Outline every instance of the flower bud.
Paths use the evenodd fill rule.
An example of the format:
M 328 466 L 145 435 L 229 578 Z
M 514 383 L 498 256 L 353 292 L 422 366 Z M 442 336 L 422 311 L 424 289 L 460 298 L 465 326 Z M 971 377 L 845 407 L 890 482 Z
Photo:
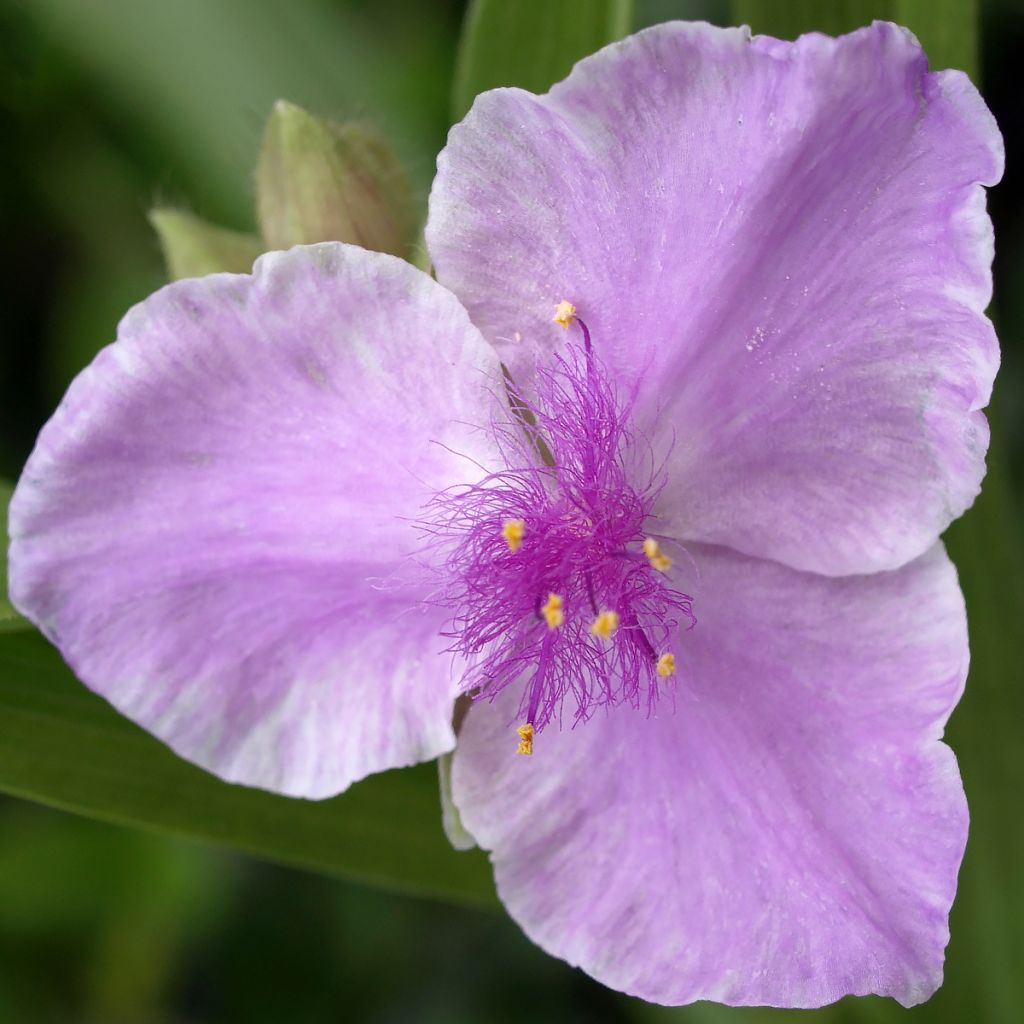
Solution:
M 209 223 L 189 212 L 165 207 L 158 207 L 150 211 L 149 219 L 159 238 L 170 279 L 174 280 L 219 272 L 250 272 L 255 259 L 263 250 L 260 240 L 253 235 L 238 232 Z
M 284 249 L 293 245 L 333 240 L 353 243 L 371 249 L 406 257 L 415 241 L 416 219 L 412 188 L 396 156 L 383 140 L 362 126 L 325 121 L 286 101 L 276 102 L 266 127 L 257 173 L 258 216 L 267 248 Z

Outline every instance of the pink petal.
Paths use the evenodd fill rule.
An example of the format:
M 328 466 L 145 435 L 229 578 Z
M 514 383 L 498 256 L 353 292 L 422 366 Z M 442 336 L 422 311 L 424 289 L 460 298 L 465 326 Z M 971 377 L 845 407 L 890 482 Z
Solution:
M 678 648 L 680 671 L 675 713 L 667 700 L 657 720 L 623 707 L 569 731 L 547 730 L 536 740 L 533 757 L 515 756 L 515 695 L 472 708 L 460 735 L 453 771 L 454 796 L 467 829 L 492 855 L 500 897 L 531 939 L 604 983 L 648 1000 L 675 1005 L 708 998 L 727 1003 L 814 1007 L 850 994 L 880 993 L 909 1005 L 927 998 L 940 984 L 948 918 L 966 835 L 967 809 L 954 756 L 938 737 L 963 687 L 967 664 L 966 623 L 956 574 L 940 546 L 897 572 L 829 579 L 713 548 L 698 548 L 700 622 Z
M 1002 142 L 995 123 L 969 80 L 959 72 L 928 73 L 926 59 L 909 33 L 884 22 L 837 40 L 814 34 L 790 43 L 709 26 L 674 23 L 651 29 L 586 59 L 545 97 L 507 88 L 482 95 L 439 159 L 426 238 L 441 282 L 452 289 L 519 379 L 570 335 L 550 322 L 556 301 L 569 299 L 592 330 L 596 350 L 623 383 L 639 387 L 641 425 L 663 454 L 671 448 L 663 530 L 833 575 L 895 567 L 924 551 L 977 494 L 989 435 L 983 414 L 999 357 L 993 331 L 983 312 L 989 298 L 992 237 L 982 188 L 1002 175 Z
M 489 417 L 488 383 L 500 380 L 496 359 L 450 293 L 397 258 L 329 243 L 264 256 L 251 276 L 217 275 L 170 285 L 127 313 L 118 337 L 74 383 L 37 443 L 11 507 L 11 594 L 17 606 L 44 630 L 87 684 L 186 757 L 229 780 L 310 797 L 330 796 L 370 773 L 427 759 L 452 748 L 451 710 L 458 676 L 439 636 L 443 615 L 425 603 L 427 585 L 415 556 L 423 541 L 411 524 L 435 489 L 477 479 L 493 454 L 484 434 L 466 425 Z

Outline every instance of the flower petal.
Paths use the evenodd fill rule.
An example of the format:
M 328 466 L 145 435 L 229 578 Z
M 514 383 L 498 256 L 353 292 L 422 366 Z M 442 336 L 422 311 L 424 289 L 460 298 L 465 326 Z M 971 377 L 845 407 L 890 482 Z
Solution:
M 440 281 L 456 293 L 517 378 L 528 378 L 535 360 L 573 336 L 551 322 L 555 302 L 571 300 L 590 327 L 596 348 L 615 376 L 637 384 L 639 425 L 669 457 L 665 531 L 832 575 L 894 567 L 925 551 L 978 492 L 988 435 L 983 413 L 999 358 L 994 333 L 983 312 L 989 298 L 992 236 L 981 187 L 1002 175 L 1002 142 L 995 123 L 969 80 L 959 72 L 928 73 L 926 59 L 908 32 L 883 22 L 839 39 L 810 34 L 793 43 L 707 26 L 675 23 L 644 31 L 583 61 L 545 97 L 509 88 L 486 93 L 449 137 L 431 197 L 427 242 Z
M 128 313 L 113 344 L 78 377 L 41 436 L 11 503 L 11 592 L 14 602 L 51 638 L 85 682 L 184 756 L 230 780 L 309 797 L 327 797 L 372 772 L 433 757 L 454 746 L 451 718 L 456 679 L 438 633 L 442 614 L 424 603 L 427 583 L 413 556 L 423 542 L 411 523 L 435 489 L 479 478 L 492 452 L 485 434 L 466 425 L 489 417 L 489 389 L 501 380 L 495 357 L 451 294 L 401 260 L 349 246 L 326 244 L 263 256 L 252 276 L 216 275 L 167 286 Z
M 939 546 L 909 565 L 891 573 L 836 579 L 807 574 L 719 549 L 697 548 L 699 623 L 678 650 L 681 672 L 675 705 L 651 719 L 624 707 L 569 731 L 546 730 L 535 740 L 533 757 L 514 756 L 514 693 L 497 706 L 476 705 L 463 725 L 454 759 L 454 796 L 467 828 L 492 857 L 502 902 L 533 940 L 606 984 L 649 1000 L 674 1005 L 707 998 L 727 1003 L 814 1007 L 850 994 L 883 993 L 910 1005 L 928 997 L 940 983 L 949 912 L 966 835 L 967 810 L 954 755 L 938 738 L 961 692 L 967 665 L 966 622 L 955 571 Z

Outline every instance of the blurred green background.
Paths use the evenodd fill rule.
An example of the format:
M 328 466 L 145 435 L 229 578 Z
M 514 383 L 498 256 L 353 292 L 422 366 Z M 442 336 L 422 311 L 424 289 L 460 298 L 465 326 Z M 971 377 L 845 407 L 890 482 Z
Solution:
M 0 478 L 15 479 L 38 430 L 74 374 L 113 336 L 121 314 L 165 280 L 161 254 L 145 213 L 158 202 L 178 205 L 238 230 L 254 229 L 252 176 L 263 124 L 274 100 L 282 96 L 325 116 L 373 122 L 394 145 L 412 175 L 422 205 L 452 116 L 456 55 L 466 5 L 447 0 L 0 0 L 0 303 Z M 280 866 L 201 843 L 99 822 L 0 795 L 0 1022 L 182 1022 L 438 1022 L 515 1021 L 730 1022 L 806 1020 L 808 1013 L 695 1007 L 667 1011 L 618 995 L 535 949 L 492 901 L 480 856 L 447 857 L 435 818 L 430 770 L 412 776 L 439 863 L 474 880 L 465 889 L 411 877 L 421 849 L 400 850 L 393 873 L 410 872 L 399 888 L 449 892 L 456 901 L 399 895 L 382 887 L 391 868 L 358 868 L 345 853 L 277 856 L 376 881 L 378 888 Z M 986 494 L 948 538 L 968 596 L 974 659 L 968 693 L 949 727 L 972 803 L 973 827 L 952 926 L 946 985 L 929 1004 L 908 1012 L 880 1000 L 850 1000 L 810 1015 L 822 1021 L 1015 1021 L 1024 1019 L 1024 869 L 1021 643 L 1024 638 L 1024 559 L 1017 515 L 1024 471 L 1019 335 L 1024 327 L 1024 184 L 1018 168 L 1024 134 L 1018 62 L 1024 38 L 1023 0 L 839 0 L 635 1 L 595 31 L 644 26 L 672 17 L 741 20 L 781 36 L 805 28 L 846 29 L 875 13 L 911 23 L 939 65 L 969 67 L 1007 135 L 1008 174 L 989 202 L 997 232 L 995 317 L 1006 357 L 992 414 L 994 445 Z M 34 773 L 30 725 L 41 718 L 14 687 L 0 709 L 0 789 L 90 811 L 74 786 L 89 774 L 71 740 L 50 739 L 61 777 L 51 790 L 13 781 L 15 768 Z M 490 73 L 534 85 L 538 59 L 512 36 L 491 40 Z M 27 638 L 2 665 L 26 694 L 59 670 Z M 73 706 L 79 696 L 60 681 L 46 707 Z M 463 65 L 454 110 L 474 90 Z M 142 746 L 140 773 L 164 763 Z M 123 810 L 95 813 L 117 821 L 146 818 Z M 204 830 L 174 829 L 230 839 L 215 823 Z M 365 813 L 343 801 L 338 815 Z M 538 0 L 506 0 L 511 11 Z M 259 838 L 237 844 L 263 850 Z

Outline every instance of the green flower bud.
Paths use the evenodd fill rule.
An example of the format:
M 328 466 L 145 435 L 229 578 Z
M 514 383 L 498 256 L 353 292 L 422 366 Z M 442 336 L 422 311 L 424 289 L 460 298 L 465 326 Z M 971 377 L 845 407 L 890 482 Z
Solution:
M 263 250 L 260 240 L 254 236 L 213 225 L 186 211 L 159 207 L 150 211 L 149 219 L 159 238 L 170 278 L 174 280 L 224 271 L 250 273 L 254 260 Z
M 267 123 L 257 173 L 258 216 L 267 248 L 276 249 L 328 240 L 354 243 L 370 249 L 407 257 L 416 237 L 416 213 L 412 188 L 399 161 L 384 141 L 362 126 L 325 121 L 286 101 L 277 101 Z

